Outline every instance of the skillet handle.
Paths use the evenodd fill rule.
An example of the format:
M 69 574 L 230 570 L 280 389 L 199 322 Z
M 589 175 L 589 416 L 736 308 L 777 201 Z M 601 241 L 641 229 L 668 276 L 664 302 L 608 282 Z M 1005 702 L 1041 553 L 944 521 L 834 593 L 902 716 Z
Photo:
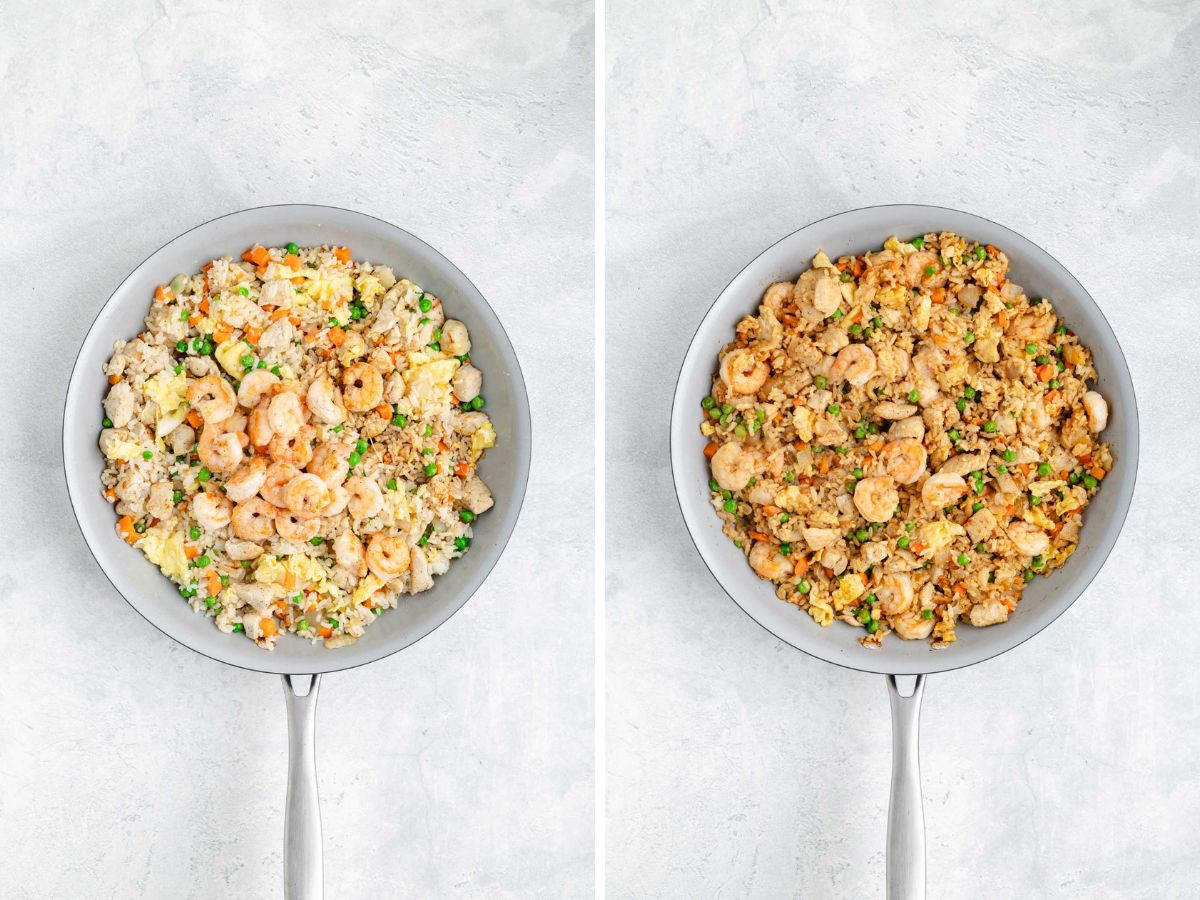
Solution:
M 906 695 L 901 693 L 896 676 L 888 675 L 892 728 L 892 763 L 887 836 L 886 875 L 886 897 L 890 900 L 924 900 L 926 895 L 925 872 L 925 836 L 918 753 L 919 714 L 924 684 L 924 675 L 902 677 L 906 682 L 911 678 L 912 690 Z
M 282 679 L 287 709 L 289 740 L 289 758 L 284 841 L 285 899 L 290 900 L 320 900 L 323 895 L 323 872 L 322 835 L 315 761 L 315 713 L 321 675 L 297 676 L 283 675 Z M 297 687 L 304 688 L 307 679 L 307 692 L 297 693 Z

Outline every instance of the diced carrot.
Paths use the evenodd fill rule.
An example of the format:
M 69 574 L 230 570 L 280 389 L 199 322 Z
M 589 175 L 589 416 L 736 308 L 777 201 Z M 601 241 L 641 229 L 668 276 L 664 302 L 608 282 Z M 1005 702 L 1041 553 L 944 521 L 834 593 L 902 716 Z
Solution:
M 1061 394 L 1059 390 L 1054 389 L 1047 392 L 1044 396 L 1044 402 L 1054 404 L 1060 398 Z
M 247 325 L 244 330 L 244 338 L 251 344 L 257 344 L 262 335 L 262 329 L 253 325 Z
M 342 346 L 346 338 L 346 332 L 341 328 L 336 326 L 329 329 L 328 335 L 331 342 L 334 346 Z
M 958 582 L 952 587 L 953 592 L 961 596 L 966 594 L 966 588 L 962 582 Z
M 197 558 L 201 555 L 199 547 L 192 544 L 185 544 L 184 550 L 186 558 L 190 560 Z
M 314 330 L 313 331 L 305 332 L 304 337 L 305 342 L 311 343 L 317 338 L 318 332 Z
M 1015 506 L 1012 504 L 1010 504 L 1005 507 L 1005 513 L 1007 518 L 1012 518 L 1015 512 Z
M 267 250 L 261 246 L 256 245 L 242 255 L 242 259 L 253 263 L 257 266 L 265 266 L 269 259 L 269 255 Z
M 988 255 L 993 256 L 998 254 L 999 252 L 996 247 L 990 244 L 985 244 L 985 249 Z
M 1092 455 L 1090 453 L 1077 457 L 1077 459 L 1083 466 L 1090 467 L 1093 461 L 1092 459 Z
M 1035 371 L 1039 381 L 1044 382 L 1050 381 L 1056 371 L 1055 366 L 1047 362 L 1046 364 L 1036 367 Z
M 122 376 L 117 374 L 110 374 L 107 380 L 110 385 L 114 385 L 122 380 Z
M 322 626 L 318 628 L 318 633 L 321 638 L 328 638 L 332 636 L 332 628 L 326 626 Z
M 997 315 L 997 319 L 999 324 L 1002 328 L 1007 327 L 1008 323 L 1008 316 L 1006 310 L 1000 310 Z
M 270 322 L 276 322 L 288 316 L 288 309 L 281 307 L 272 312 L 269 318 Z
M 299 327 L 301 321 L 299 316 L 288 316 L 288 322 L 295 327 Z
M 210 261 L 205 263 L 205 264 L 201 266 L 201 271 L 206 273 L 213 267 L 213 263 L 214 262 Z
M 386 403 L 382 403 L 374 409 L 375 413 L 383 418 L 388 419 L 392 418 L 392 407 Z
M 712 459 L 719 448 L 715 442 L 709 442 L 704 449 L 705 458 Z
M 164 285 L 160 285 L 155 288 L 154 299 L 159 302 L 166 302 L 172 299 L 174 295 L 170 288 Z
M 138 539 L 138 535 L 134 527 L 133 520 L 130 515 L 126 515 L 118 520 L 118 528 L 123 539 L 130 544 L 134 543 Z
M 197 410 L 194 409 L 189 411 L 186 417 L 187 422 L 194 428 L 198 428 L 203 424 L 203 420 L 200 414 Z
M 268 268 L 265 264 L 257 267 L 256 269 L 256 273 L 260 279 L 265 277 Z
M 332 309 L 333 303 L 331 299 L 327 297 L 320 298 L 319 304 L 322 309 L 328 311 Z
M 202 313 L 207 316 L 210 311 L 210 303 L 209 298 L 205 295 L 201 300 L 198 306 Z
M 765 542 L 770 540 L 770 536 L 761 532 L 752 530 L 748 532 L 749 535 L 752 539 Z
M 290 282 L 294 285 L 299 286 L 304 284 L 305 280 L 302 276 L 298 276 L 290 279 Z
M 220 593 L 222 587 L 220 577 L 216 571 L 209 570 L 206 577 L 208 593 L 210 597 L 214 597 Z
M 229 340 L 232 336 L 232 329 L 229 325 L 222 323 L 214 330 L 214 337 L 217 343 L 223 343 Z
M 282 615 L 286 613 L 287 609 L 287 602 L 282 599 L 274 601 L 273 605 L 278 614 Z
M 327 360 L 331 359 L 334 355 L 334 347 L 330 346 L 325 348 L 322 352 L 323 358 Z
M 883 447 L 885 443 L 882 438 L 878 438 L 872 443 L 868 445 L 868 449 L 873 453 L 878 453 Z
M 115 502 L 117 498 L 116 494 L 115 489 L 110 487 L 103 492 L 104 498 L 110 502 Z
M 469 463 L 465 461 L 460 461 L 455 469 L 455 474 L 461 478 L 466 478 L 469 473 L 470 469 Z
M 284 260 L 285 264 L 294 271 L 298 270 L 301 265 L 301 261 L 298 255 L 292 254 L 287 254 Z
M 264 637 L 274 637 L 278 632 L 278 628 L 274 619 L 270 617 L 265 617 L 258 622 Z
M 350 258 L 350 252 L 348 247 L 339 247 L 334 249 L 335 257 L 342 262 L 349 262 Z
M 371 609 L 375 605 L 372 599 L 368 598 L 368 599 L 364 600 L 362 604 L 365 608 Z
M 1100 466 L 1094 466 L 1089 469 L 1089 473 L 1098 480 L 1103 480 L 1107 472 Z
M 945 302 L 946 298 L 946 292 L 944 288 L 939 287 L 931 290 L 931 301 L 935 304 L 941 304 Z
M 918 541 L 912 543 L 911 548 L 914 553 L 919 554 L 923 552 L 927 549 L 927 545 L 922 542 Z
M 818 465 L 818 469 L 821 475 L 827 474 L 831 466 L 831 462 L 827 454 L 822 456 Z
M 290 570 L 285 572 L 283 584 L 286 589 L 290 590 L 295 588 L 296 582 L 296 574 Z
M 439 439 L 438 444 L 438 451 L 444 453 L 448 451 L 448 447 L 443 441 Z
M 798 556 L 794 565 L 794 574 L 799 575 L 804 575 L 807 571 L 809 567 L 809 557 L 805 555 Z
M 762 506 L 763 514 L 769 517 L 772 517 L 780 513 L 780 508 L 771 504 L 766 504 Z
M 263 304 L 260 308 L 265 312 L 271 313 L 276 310 L 276 306 L 272 304 Z
M 1030 463 L 1019 464 L 1018 468 L 1025 477 L 1028 477 L 1030 473 L 1033 469 L 1033 465 L 1034 464 Z

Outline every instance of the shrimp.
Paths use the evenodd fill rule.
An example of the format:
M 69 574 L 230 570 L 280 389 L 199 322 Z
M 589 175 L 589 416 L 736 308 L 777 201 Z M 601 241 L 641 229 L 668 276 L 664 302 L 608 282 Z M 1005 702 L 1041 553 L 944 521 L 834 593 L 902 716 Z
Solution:
M 316 418 L 325 424 L 334 425 L 341 423 L 347 418 L 347 410 L 344 406 L 341 393 L 330 377 L 323 375 L 312 382 L 306 393 L 306 402 L 309 409 Z
M 379 405 L 383 395 L 383 379 L 379 370 L 369 363 L 357 362 L 345 369 L 342 376 L 343 388 L 343 401 L 346 409 L 352 412 L 364 412 Z
M 440 342 L 443 352 L 455 356 L 463 356 L 469 354 L 471 344 L 467 329 L 463 322 L 452 319 L 447 319 L 442 326 L 442 336 Z
M 720 363 L 720 377 L 730 391 L 736 394 L 754 394 L 762 387 L 770 373 L 767 363 L 758 360 L 751 350 L 739 348 L 728 352 Z
M 346 482 L 345 487 L 349 495 L 347 508 L 351 516 L 356 519 L 365 519 L 377 515 L 383 508 L 383 496 L 378 483 L 365 477 L 355 475 Z
M 285 496 L 285 489 L 292 479 L 301 474 L 300 470 L 288 464 L 276 462 L 267 467 L 263 483 L 260 488 L 260 495 L 275 507 L 288 507 Z
M 269 423 L 268 414 L 270 399 L 265 397 L 250 414 L 248 418 L 247 433 L 252 444 L 257 447 L 266 447 L 273 436 L 273 431 Z
M 349 500 L 349 492 L 341 485 L 329 487 L 330 493 L 330 498 L 329 502 L 321 512 L 321 516 L 326 517 L 331 517 L 339 515 L 345 510 Z
M 281 384 L 280 378 L 267 369 L 256 369 L 244 375 L 237 390 L 237 399 L 239 404 L 246 409 L 255 409 L 263 398 L 271 395 L 276 387 Z
M 163 481 L 151 485 L 148 499 L 146 503 L 146 509 L 149 514 L 158 519 L 163 520 L 171 518 L 174 513 L 174 506 L 173 489 L 171 483 Z
M 306 466 L 312 458 L 312 443 L 316 436 L 316 429 L 311 425 L 305 424 L 292 436 L 286 437 L 281 434 L 275 434 L 271 439 L 268 445 L 268 453 L 274 461 L 285 462 L 300 468 Z
M 232 504 L 227 497 L 216 492 L 203 492 L 194 497 L 191 504 L 191 513 L 204 529 L 211 531 L 218 531 L 231 523 Z
M 229 383 L 218 375 L 208 375 L 192 382 L 187 388 L 186 394 L 187 402 L 199 413 L 206 423 L 212 424 L 223 421 L 233 415 L 237 407 L 237 397 Z
M 918 640 L 927 638 L 931 633 L 935 623 L 933 618 L 925 619 L 918 610 L 911 610 L 889 619 L 890 624 L 897 635 L 903 640 Z
M 743 489 L 751 478 L 759 471 L 760 463 L 756 455 L 751 451 L 747 450 L 740 444 L 731 442 L 721 445 L 711 459 L 710 465 L 713 477 L 723 490 L 737 491 Z
M 1104 397 L 1096 391 L 1087 391 L 1082 398 L 1082 403 L 1087 416 L 1089 430 L 1093 433 L 1101 432 L 1107 427 L 1108 419 L 1108 405 Z
M 903 614 L 913 606 L 914 598 L 914 590 L 909 575 L 905 573 L 889 573 L 883 577 L 882 581 L 875 591 L 880 603 L 880 607 L 885 614 L 892 616 Z
M 225 552 L 231 559 L 239 561 L 255 559 L 263 554 L 263 548 L 257 544 L 249 541 L 230 539 L 225 542 Z
M 248 500 L 235 505 L 231 518 L 232 528 L 235 536 L 245 541 L 258 542 L 265 540 L 274 533 L 273 520 L 277 512 L 276 508 L 265 500 L 257 497 L 253 497 Z
M 305 423 L 305 412 L 303 403 L 300 397 L 291 391 L 282 391 L 271 398 L 267 413 L 267 422 L 275 435 L 289 438 L 297 434 Z
M 226 495 L 229 499 L 235 502 L 242 502 L 257 494 L 264 482 L 268 464 L 263 456 L 254 456 L 239 466 L 225 483 Z
M 899 496 L 892 477 L 886 475 L 865 478 L 859 481 L 855 487 L 853 498 L 854 505 L 860 514 L 870 522 L 887 522 L 892 518 L 899 503 Z
M 297 475 L 288 482 L 283 491 L 284 506 L 299 518 L 314 518 L 319 516 L 330 500 L 329 489 L 318 476 L 307 473 Z
M 954 504 L 967 492 L 968 486 L 961 475 L 946 473 L 937 473 L 929 477 L 922 486 L 921 493 L 922 499 L 930 508 L 939 509 Z
M 465 402 L 473 399 L 480 394 L 482 383 L 482 372 L 471 364 L 464 364 L 452 376 L 451 383 L 454 393 L 460 402 Z
M 784 555 L 779 552 L 776 546 L 762 541 L 756 541 L 750 551 L 748 557 L 750 566 L 761 578 L 776 582 L 782 582 L 792 575 L 793 568 L 792 562 Z
M 367 570 L 364 547 L 361 541 L 353 532 L 347 530 L 338 534 L 333 543 L 335 559 L 338 565 L 356 577 L 361 578 L 366 574 Z
M 769 286 L 763 296 L 762 306 L 774 313 L 778 314 L 784 306 L 792 302 L 795 295 L 795 284 L 791 282 L 776 282 Z
M 894 440 L 909 438 L 919 441 L 923 440 L 926 430 L 923 419 L 918 416 L 912 416 L 894 422 L 888 431 L 888 437 Z
M 327 441 L 317 445 L 313 452 L 312 458 L 306 468 L 307 471 L 318 476 L 330 487 L 341 485 L 345 480 L 349 470 L 348 458 L 353 449 L 351 445 L 341 441 Z
M 383 581 L 387 581 L 402 575 L 410 566 L 410 555 L 408 547 L 404 539 L 396 536 L 386 536 L 377 532 L 370 540 L 366 553 L 366 559 L 369 570 Z
M 234 471 L 243 460 L 243 448 L 237 434 L 223 431 L 216 426 L 209 424 L 203 428 L 198 446 L 198 456 L 201 463 L 212 471 L 219 473 L 229 473 Z
M 1016 521 L 1007 526 L 1006 533 L 1013 544 L 1021 555 L 1029 557 L 1043 555 L 1050 548 L 1050 540 L 1046 533 L 1032 524 L 1022 521 Z
M 890 441 L 882 449 L 880 456 L 887 472 L 898 483 L 904 485 L 915 483 L 925 473 L 927 461 L 927 452 L 920 440 L 909 438 Z
M 936 254 L 929 251 L 919 251 L 908 255 L 905 259 L 905 275 L 908 286 L 912 287 L 925 286 L 932 287 L 945 283 L 947 277 L 945 269 L 940 264 Z
M 835 381 L 846 381 L 853 386 L 861 386 L 876 374 L 877 368 L 876 356 L 868 345 L 860 343 L 851 343 L 839 351 L 830 369 L 829 376 Z
M 285 540 L 297 543 L 310 542 L 318 533 L 320 529 L 320 519 L 316 517 L 306 518 L 293 511 L 286 511 L 276 515 L 273 520 L 274 527 L 279 536 Z

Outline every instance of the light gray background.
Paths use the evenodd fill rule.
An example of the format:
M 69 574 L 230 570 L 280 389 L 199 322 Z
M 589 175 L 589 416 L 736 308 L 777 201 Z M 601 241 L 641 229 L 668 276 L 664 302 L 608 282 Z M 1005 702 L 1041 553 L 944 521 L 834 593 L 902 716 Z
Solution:
M 1142 416 L 1142 461 L 1138 490 L 1122 540 L 1095 584 L 1051 629 L 993 662 L 927 680 L 921 741 L 928 841 L 929 898 L 1147 898 L 1197 896 L 1200 885 L 1197 677 L 1190 623 L 1197 579 L 1191 528 L 1200 481 L 1194 375 L 1200 350 L 1200 298 L 1197 293 L 1200 5 L 1104 2 L 1027 5 L 990 1 L 917 5 L 708 0 L 681 14 L 651 3 L 610 0 L 607 16 L 607 268 L 608 882 L 610 897 L 882 898 L 890 739 L 885 679 L 835 668 L 784 646 L 739 611 L 705 570 L 682 527 L 670 479 L 667 444 L 670 392 L 690 336 L 710 302 L 740 268 L 774 240 L 815 219 L 849 208 L 889 202 L 921 202 L 961 208 L 1004 223 L 1048 249 L 1082 280 L 1110 319 L 1130 361 Z
M 587 897 L 593 877 L 592 401 L 593 19 L 588 3 L 241 3 L 0 3 L 0 250 L 8 275 L 1 299 L 5 338 L 0 361 L 0 603 L 0 793 L 0 895 L 8 897 L 279 897 L 286 765 L 285 714 L 279 679 L 223 667 L 170 642 L 135 614 L 107 584 L 86 550 L 66 502 L 59 448 L 61 403 L 76 348 L 108 292 L 144 257 L 177 233 L 222 213 L 268 202 L 315 202 L 350 207 L 395 222 L 427 240 L 460 266 L 493 304 L 521 358 L 533 408 L 533 472 L 523 514 L 506 555 L 476 598 L 438 632 L 390 660 L 325 678 L 318 711 L 318 753 L 329 897 Z

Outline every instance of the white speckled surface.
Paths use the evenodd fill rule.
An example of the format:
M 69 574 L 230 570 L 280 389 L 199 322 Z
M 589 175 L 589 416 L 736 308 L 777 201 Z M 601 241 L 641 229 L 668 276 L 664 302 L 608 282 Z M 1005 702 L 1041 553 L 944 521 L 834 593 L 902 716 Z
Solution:
M 1200 300 L 1196 288 L 1200 50 L 1200 4 L 1057 3 L 1037 22 L 1028 3 L 932 3 L 921 17 L 886 3 L 706 2 L 679 16 L 653 4 L 616 0 L 608 5 L 607 265 L 608 389 L 608 884 L 611 897 L 882 898 L 890 738 L 885 680 L 832 667 L 784 646 L 741 613 L 707 573 L 683 530 L 670 480 L 666 438 L 671 385 L 698 318 L 733 275 L 766 246 L 805 223 L 844 209 L 887 202 L 922 202 L 963 208 L 1006 224 L 1048 249 L 1081 279 L 1113 323 L 1136 382 L 1143 430 L 1140 483 L 1122 541 L 1091 589 L 1051 629 L 993 662 L 927 680 L 921 741 L 928 841 L 929 898 L 1148 898 L 1196 896 L 1200 889 L 1196 828 L 1200 791 L 1192 753 L 1200 738 L 1193 651 L 1171 633 L 1186 623 L 1195 585 L 1194 542 L 1183 537 L 1200 479 L 1193 379 L 1200 337 Z
M 525 508 L 506 556 L 475 598 L 437 633 L 392 659 L 324 679 L 318 713 L 318 753 L 329 897 L 589 897 L 593 875 L 592 540 L 570 522 L 590 523 L 593 498 L 590 357 L 592 301 L 592 11 L 586 2 L 392 4 L 240 3 L 167 1 L 114 4 L 7 4 L 0 39 L 0 241 L 10 276 L 2 298 L 7 340 L 0 361 L 0 489 L 0 608 L 8 625 L 0 642 L 0 895 L 7 897 L 280 897 L 287 728 L 279 679 L 220 666 L 170 642 L 135 614 L 108 585 L 88 554 L 68 508 L 58 447 L 62 397 L 75 349 L 110 290 L 150 252 L 181 231 L 226 211 L 266 203 L 307 201 L 351 207 L 393 221 L 427 240 L 460 266 L 494 305 L 522 360 L 533 408 L 534 466 Z

